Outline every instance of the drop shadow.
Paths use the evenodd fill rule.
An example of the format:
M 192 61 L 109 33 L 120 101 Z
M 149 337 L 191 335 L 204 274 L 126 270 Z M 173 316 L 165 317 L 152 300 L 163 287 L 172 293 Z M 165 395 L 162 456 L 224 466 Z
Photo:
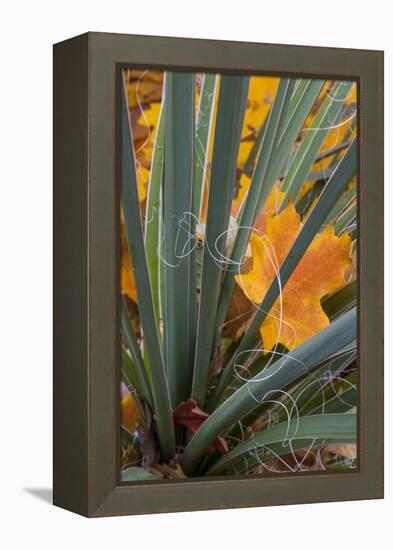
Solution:
M 24 488 L 23 490 L 27 493 L 28 493 L 42 501 L 47 502 L 45 503 L 52 504 L 53 502 L 53 490 L 50 488 Z

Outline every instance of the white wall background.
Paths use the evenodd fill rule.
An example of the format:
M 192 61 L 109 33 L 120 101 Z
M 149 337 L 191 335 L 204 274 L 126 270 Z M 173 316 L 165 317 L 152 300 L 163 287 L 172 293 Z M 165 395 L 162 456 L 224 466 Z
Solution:
M 0 354 L 0 497 L 1 519 L 0 538 L 3 548 L 81 548 L 86 545 L 97 550 L 105 548 L 211 548 L 311 548 L 326 549 L 367 548 L 376 544 L 386 548 L 383 537 L 392 533 L 392 438 L 392 377 L 390 373 L 392 354 L 389 348 L 392 340 L 392 257 L 389 247 L 393 230 L 392 217 L 389 212 L 392 207 L 392 32 L 388 1 L 332 0 L 316 2 L 304 0 L 278 0 L 274 2 L 231 0 L 159 0 L 131 1 L 73 0 L 50 2 L 7 1 L 1 8 L 0 87 L 1 192 L 0 209 Z M 87 520 L 51 506 L 48 502 L 51 483 L 51 141 L 51 44 L 88 30 L 298 44 L 384 49 L 386 53 L 386 254 L 387 340 L 386 360 L 387 458 L 386 501 L 328 504 Z

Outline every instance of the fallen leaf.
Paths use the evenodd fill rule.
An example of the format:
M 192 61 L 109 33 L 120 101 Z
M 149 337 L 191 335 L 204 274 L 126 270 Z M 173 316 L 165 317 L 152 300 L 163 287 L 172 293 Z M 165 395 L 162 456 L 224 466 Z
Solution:
M 121 252 L 120 266 L 121 274 L 121 291 L 125 294 L 132 300 L 136 303 L 137 301 L 137 296 L 131 261 L 129 253 L 127 241 L 123 222 L 121 224 L 121 244 L 120 242 Z
M 282 294 L 282 324 L 281 322 L 280 299 L 278 298 L 260 328 L 264 349 L 269 351 L 279 342 L 289 349 L 293 349 L 328 325 L 330 321 L 321 306 L 320 301 L 322 297 L 342 287 L 346 283 L 345 273 L 351 262 L 350 254 L 351 240 L 348 234 L 344 233 L 339 237 L 335 236 L 333 226 L 329 225 L 315 237 L 284 288 Z M 260 304 L 264 297 L 302 227 L 300 217 L 292 203 L 278 215 L 269 217 L 266 224 L 266 236 L 262 237 L 254 233 L 250 237 L 253 265 L 248 272 L 235 277 L 236 281 L 249 299 L 256 304 Z
M 191 434 L 195 434 L 195 433 L 205 421 L 208 417 L 208 414 L 202 411 L 198 406 L 196 401 L 191 398 L 180 403 L 173 411 L 173 416 L 175 424 L 185 427 L 190 430 Z M 218 450 L 222 454 L 226 453 L 228 449 L 227 443 L 223 437 L 219 436 L 208 446 L 208 451 Z
M 264 106 L 266 106 L 266 115 L 269 110 L 270 105 L 273 101 L 276 93 L 279 81 L 279 78 L 270 76 L 251 76 L 248 94 L 248 101 L 250 106 L 254 109 Z
M 121 412 L 120 415 L 121 423 L 126 429 L 132 433 L 136 430 L 140 417 L 140 416 L 137 404 L 134 398 L 131 394 L 129 394 L 120 401 Z
M 356 444 L 330 444 L 324 447 L 324 453 L 342 456 L 344 459 L 351 460 L 355 460 L 357 457 L 357 448 Z
M 137 121 L 138 125 L 144 128 L 144 139 L 148 141 L 151 148 L 154 144 L 161 107 L 160 103 L 156 102 L 151 104 L 150 104 L 149 108 L 144 110 L 143 111 Z
M 188 477 L 184 473 L 179 463 L 172 467 L 166 464 L 155 464 L 149 467 L 149 471 L 154 474 L 158 475 L 167 479 L 185 479 Z
M 249 140 L 245 141 L 240 142 L 238 158 L 238 166 L 241 170 L 242 169 L 247 161 L 252 148 L 254 144 L 254 140 Z
M 255 308 L 238 285 L 236 285 L 229 305 L 227 315 L 224 323 L 221 328 L 221 337 L 237 339 L 241 336 L 245 329 L 249 319 L 254 312 Z
M 276 214 L 280 206 L 285 195 L 285 193 L 280 190 L 280 183 L 278 180 L 273 187 L 266 201 L 263 209 L 254 226 L 257 231 L 265 232 L 266 222 L 267 218 L 272 214 Z M 237 197 L 233 200 L 231 214 L 234 218 L 235 217 L 246 195 L 251 183 L 251 178 L 245 175 L 242 175 L 239 184 L 239 191 Z
M 254 228 L 261 233 L 265 233 L 266 229 L 266 224 L 269 216 L 273 215 L 277 213 L 286 194 L 280 190 L 280 182 L 276 182 L 271 191 L 267 199 L 263 210 L 257 219 L 255 225 L 254 223 Z
M 135 71 L 131 71 L 128 86 L 128 105 L 132 108 L 140 104 L 150 103 L 154 101 L 160 101 L 162 93 L 163 71 L 145 71 L 145 74 Z
M 142 166 L 143 165 L 138 165 L 137 168 L 137 184 L 138 190 L 139 202 L 143 202 L 146 198 L 149 179 L 149 174 L 150 174 L 149 170 Z

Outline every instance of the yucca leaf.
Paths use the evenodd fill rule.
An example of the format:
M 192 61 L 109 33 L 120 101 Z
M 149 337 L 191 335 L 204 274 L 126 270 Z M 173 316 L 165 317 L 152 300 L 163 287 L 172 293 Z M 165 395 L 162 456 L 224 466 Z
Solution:
M 356 304 L 357 296 L 357 281 L 353 281 L 349 283 L 341 289 L 334 293 L 322 299 L 321 304 L 323 309 L 328 316 L 330 320 L 334 319 L 338 315 L 342 313 Z
M 268 188 L 272 186 L 279 177 L 295 142 L 323 86 L 324 81 L 318 80 L 306 81 L 305 87 L 301 86 L 301 93 L 295 103 L 291 100 L 287 115 L 287 119 L 282 129 L 280 138 L 266 178 L 267 186 L 260 195 L 256 209 L 254 223 L 262 210 L 268 195 Z
M 133 359 L 133 365 L 126 361 L 124 354 L 127 352 L 123 351 L 123 357 L 122 366 L 127 377 L 138 392 L 145 397 L 152 406 L 152 403 L 149 382 L 147 377 L 143 360 L 137 340 L 132 326 L 130 322 L 124 302 L 124 297 L 121 300 L 121 325 L 122 333 Z
M 341 379 L 336 379 L 332 378 L 327 386 L 323 395 L 319 392 L 308 402 L 301 412 L 302 415 L 324 414 L 328 413 L 347 412 L 357 405 L 358 398 L 357 385 L 357 373 L 355 372 Z
M 286 106 L 289 102 L 292 92 L 292 88 L 290 79 L 284 78 L 280 80 L 275 99 L 269 114 L 258 158 L 247 195 L 242 209 L 241 214 L 237 220 L 239 228 L 236 234 L 235 242 L 231 256 L 231 264 L 238 266 L 242 259 L 248 242 L 259 196 L 262 192 L 267 196 L 275 182 L 271 179 L 267 186 L 265 179 L 274 149 L 279 137 L 279 131 L 280 123 L 285 116 Z M 234 274 L 239 272 L 238 268 L 233 269 L 229 266 L 225 276 L 220 296 L 216 319 L 216 332 L 218 332 L 225 319 L 235 283 Z M 266 191 L 264 187 L 270 187 Z
M 303 416 L 303 408 L 306 407 L 310 400 L 322 393 L 331 380 L 333 376 L 340 376 L 345 369 L 350 365 L 356 356 L 356 352 L 346 352 L 344 347 L 337 358 L 322 362 L 322 364 L 315 366 L 294 384 L 290 383 L 286 388 L 282 388 L 269 396 L 267 400 L 259 405 L 248 415 L 242 419 L 242 426 L 250 426 L 257 421 L 259 426 L 262 426 L 263 419 L 268 426 L 273 418 L 275 423 L 283 421 L 287 418 L 288 414 L 292 416 L 296 414 Z M 231 430 L 228 435 L 237 438 L 241 437 L 241 429 L 238 423 Z M 254 364 L 250 367 L 252 377 L 262 370 L 255 371 Z
M 348 208 L 348 207 L 356 197 L 356 186 L 354 186 L 342 193 L 342 195 L 328 214 L 325 220 L 323 225 L 325 226 L 335 222 L 335 221 L 342 212 L 343 211 Z
M 356 201 L 341 214 L 335 222 L 334 227 L 336 235 L 340 235 L 343 231 L 352 229 L 355 225 L 356 228 L 357 206 Z
M 351 143 L 351 141 L 344 141 L 336 145 L 317 154 L 315 161 L 316 162 L 323 160 L 331 156 L 339 154 L 343 150 L 348 148 Z
M 293 159 L 287 175 L 282 184 L 282 190 L 286 192 L 281 208 L 285 207 L 288 198 L 295 201 L 300 190 L 303 185 L 321 147 L 331 127 L 333 127 L 338 119 L 344 102 L 353 84 L 352 82 L 337 82 L 334 86 L 330 94 L 326 96 L 312 122 L 312 128 L 305 129 L 306 134 L 301 143 Z
M 320 194 L 324 187 L 326 183 L 323 179 L 318 179 L 314 184 L 296 204 L 296 211 L 303 217 L 307 213 L 308 209 L 312 206 L 314 201 Z
M 254 341 L 261 325 L 296 267 L 319 230 L 326 217 L 356 172 L 356 138 L 351 145 L 324 189 L 291 248 L 280 269 L 279 275 L 274 279 L 261 304 L 241 340 L 233 358 L 229 362 L 223 372 L 210 400 L 211 411 L 222 391 L 225 387 L 233 371 L 237 356 L 242 353 L 243 363 L 247 356 L 247 350 L 254 347 Z
M 276 454 L 280 455 L 287 454 L 299 449 L 308 447 L 312 444 L 319 444 L 325 441 L 339 443 L 351 443 L 356 442 L 357 434 L 357 424 L 356 415 L 350 414 L 324 414 L 292 419 L 288 422 L 283 422 L 271 428 L 255 434 L 248 440 L 238 445 L 225 455 L 208 471 L 207 475 L 217 475 L 242 460 L 244 456 L 260 451 L 262 456 L 265 449 L 275 445 L 273 454 L 268 455 L 264 460 L 273 458 Z M 288 445 L 289 440 L 292 446 Z
M 195 177 L 193 210 L 196 217 L 200 220 L 201 209 L 206 180 L 206 175 L 208 160 L 208 156 L 209 138 L 212 124 L 214 109 L 214 101 L 216 93 L 217 81 L 217 75 L 206 73 L 203 78 L 197 114 L 195 138 Z
M 280 128 L 280 133 L 284 127 L 285 127 L 293 112 L 307 88 L 309 81 L 305 79 L 302 79 L 297 81 L 291 80 L 293 84 L 293 92 L 290 96 L 290 101 L 287 109 L 284 110 L 284 124 Z M 252 175 L 253 164 L 259 153 L 268 119 L 266 117 L 258 132 L 257 136 L 244 167 L 244 172 L 248 175 Z
M 356 309 L 354 308 L 333 322 L 333 323 L 277 361 L 270 367 L 245 384 L 213 412 L 201 426 L 188 444 L 182 457 L 181 464 L 184 472 L 189 475 L 196 469 L 203 454 L 209 445 L 216 437 L 224 432 L 249 413 L 271 393 L 287 386 L 303 376 L 307 371 L 336 353 L 355 339 L 356 335 Z
M 165 101 L 163 96 L 157 128 L 150 171 L 147 195 L 145 229 L 145 243 L 146 255 L 150 278 L 156 318 L 160 319 L 159 279 L 159 267 L 160 257 L 158 251 L 162 240 L 160 219 L 161 207 L 161 189 L 163 178 L 164 154 L 164 107 Z
M 171 404 L 168 385 L 162 355 L 147 264 L 144 246 L 141 215 L 139 203 L 133 145 L 127 101 L 126 89 L 124 84 L 121 91 L 121 161 L 120 171 L 121 179 L 121 200 L 123 211 L 128 248 L 132 262 L 134 276 L 138 299 L 138 305 L 143 331 L 144 339 L 151 362 L 152 398 L 157 421 L 157 428 L 163 459 L 167 461 L 173 456 L 175 451 Z
M 164 221 L 165 302 L 164 328 L 166 364 L 173 407 L 190 396 L 192 380 L 194 347 L 196 324 L 196 304 L 194 220 L 192 213 L 194 174 L 194 144 L 195 82 L 193 73 L 174 73 L 170 72 L 166 74 L 165 91 L 165 134 L 164 201 L 163 207 Z
M 322 366 L 315 370 L 303 380 L 301 385 L 294 395 L 294 399 L 296 403 L 297 410 L 301 416 L 305 415 L 310 410 L 309 405 L 314 399 L 319 399 L 324 402 L 326 394 L 326 388 L 331 387 L 331 382 L 343 376 L 343 374 L 354 361 L 356 358 L 356 349 L 353 351 L 356 346 L 356 341 L 350 344 L 352 351 L 342 351 L 341 355 L 326 362 Z M 289 404 L 291 410 L 293 406 Z
M 221 77 L 214 142 L 206 228 L 203 257 L 200 302 L 192 393 L 193 397 L 199 404 L 203 403 L 206 390 L 209 364 L 211 356 L 214 338 L 216 312 L 221 281 L 222 261 L 226 242 L 225 233 L 229 225 L 231 202 L 236 174 L 237 159 L 243 122 L 247 101 L 249 78 L 245 77 L 225 75 Z

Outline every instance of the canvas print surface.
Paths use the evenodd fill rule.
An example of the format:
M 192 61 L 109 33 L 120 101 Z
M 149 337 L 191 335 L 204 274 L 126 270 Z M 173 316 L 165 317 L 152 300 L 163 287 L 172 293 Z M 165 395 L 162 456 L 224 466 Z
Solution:
M 267 76 L 158 71 L 125 69 L 120 78 L 118 115 L 121 199 L 120 220 L 121 385 L 120 392 L 120 479 L 124 482 L 186 478 L 350 470 L 358 467 L 358 384 L 356 307 L 357 207 L 357 91 L 356 82 Z

